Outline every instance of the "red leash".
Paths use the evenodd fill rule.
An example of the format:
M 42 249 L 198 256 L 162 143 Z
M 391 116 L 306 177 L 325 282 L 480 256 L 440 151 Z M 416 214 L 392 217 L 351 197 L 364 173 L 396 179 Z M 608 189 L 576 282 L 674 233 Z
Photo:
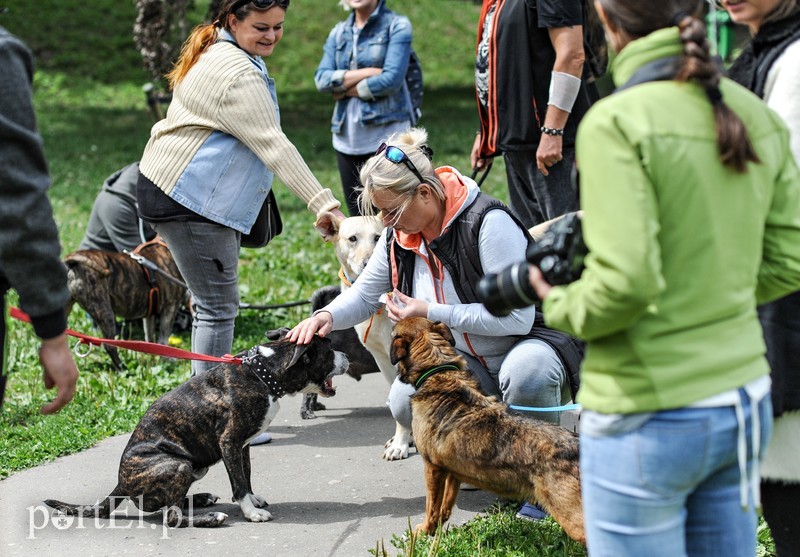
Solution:
M 150 342 L 107 339 L 97 338 L 74 331 L 68 328 L 64 333 L 78 339 L 80 344 L 99 346 L 106 344 L 148 354 L 180 359 L 232 363 L 238 365 L 242 363 L 242 359 L 227 354 L 221 358 L 196 353 L 172 347 Z M 9 307 L 10 316 L 18 320 L 29 323 L 31 322 L 30 317 L 16 307 Z

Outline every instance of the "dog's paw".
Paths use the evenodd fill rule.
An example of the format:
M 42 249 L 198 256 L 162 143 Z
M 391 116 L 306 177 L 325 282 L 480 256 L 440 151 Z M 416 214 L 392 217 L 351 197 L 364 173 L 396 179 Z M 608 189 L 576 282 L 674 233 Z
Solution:
M 268 511 L 258 508 L 259 503 L 265 505 L 266 501 L 262 498 L 253 494 L 248 494 L 238 502 L 246 519 L 252 522 L 266 522 L 272 520 L 272 515 Z
M 254 494 L 249 494 L 250 501 L 254 506 L 258 508 L 262 508 L 268 506 L 266 499 L 258 495 Z
M 394 437 L 386 441 L 383 457 L 384 459 L 389 461 L 400 460 L 408 458 L 409 446 L 408 442 L 396 442 Z
M 192 496 L 191 500 L 191 504 L 195 507 L 208 507 L 213 505 L 219 500 L 219 496 L 209 493 L 197 493 Z
M 246 514 L 245 512 L 245 517 L 248 521 L 253 522 L 267 522 L 272 520 L 272 515 L 268 511 L 261 509 L 254 509 Z
M 313 410 L 307 409 L 302 409 L 301 412 L 301 419 L 308 420 L 312 419 L 316 419 L 317 417 Z
M 210 512 L 203 516 L 203 527 L 217 527 L 223 524 L 228 517 L 227 513 L 219 512 Z M 192 526 L 198 527 L 201 525 L 196 522 Z

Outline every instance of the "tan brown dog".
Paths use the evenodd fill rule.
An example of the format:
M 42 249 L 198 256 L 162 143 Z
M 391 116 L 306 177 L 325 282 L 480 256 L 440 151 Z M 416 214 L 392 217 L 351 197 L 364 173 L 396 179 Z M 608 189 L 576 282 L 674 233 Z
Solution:
M 400 380 L 415 386 L 417 390 L 411 399 L 413 421 L 412 429 L 417 449 L 423 458 L 427 491 L 425 519 L 416 529 L 430 534 L 449 519 L 462 481 L 506 498 L 536 502 L 552 515 L 570 537 L 585 545 L 585 539 L 579 473 L 578 435 L 556 424 L 527 419 L 510 413 L 506 405 L 480 392 L 478 382 L 466 369 L 466 361 L 455 351 L 453 336 L 446 325 L 423 318 L 407 318 L 394 326 L 391 354 L 392 361 L 398 365 Z
M 148 269 L 127 254 L 94 249 L 74 251 L 64 259 L 68 272 L 68 286 L 71 296 L 67 309 L 68 314 L 75 301 L 87 311 L 102 332 L 104 338 L 113 339 L 116 335 L 116 316 L 129 320 L 144 319 L 145 340 L 166 345 L 180 307 L 186 301 L 188 294 L 187 289 L 159 272 Z M 182 278 L 168 248 L 157 239 L 139 246 L 135 251 L 158 267 L 161 271 L 182 282 Z M 103 345 L 117 370 L 123 366 L 115 346 Z M 156 332 L 156 317 L 160 318 Z
M 385 249 L 385 244 L 378 245 L 384 227 L 380 218 L 364 216 L 350 217 L 339 222 L 330 212 L 321 216 L 316 225 L 326 242 L 334 243 L 337 258 L 341 266 L 340 276 L 341 282 L 340 287 L 342 292 L 348 289 L 363 271 L 375 248 Z M 373 357 L 377 366 L 390 386 L 398 373 L 389 356 L 392 325 L 387 313 L 381 309 L 369 319 L 354 326 L 356 332 L 360 341 Z M 411 439 L 411 431 L 396 422 L 395 434 L 384 444 L 383 458 L 389 461 L 399 460 L 407 458 Z

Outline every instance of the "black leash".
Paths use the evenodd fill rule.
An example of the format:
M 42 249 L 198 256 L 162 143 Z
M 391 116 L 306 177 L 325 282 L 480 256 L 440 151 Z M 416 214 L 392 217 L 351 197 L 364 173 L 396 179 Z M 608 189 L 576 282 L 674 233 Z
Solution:
M 276 304 L 262 305 L 248 304 L 250 303 L 240 302 L 239 309 L 262 310 L 266 310 L 295 307 L 312 303 L 308 300 L 300 300 L 296 301 Z
M 480 177 L 476 182 L 478 187 L 480 188 L 488 175 L 491 169 L 492 165 L 488 165 L 484 170 Z M 476 166 L 472 171 L 470 178 L 474 180 L 480 171 Z

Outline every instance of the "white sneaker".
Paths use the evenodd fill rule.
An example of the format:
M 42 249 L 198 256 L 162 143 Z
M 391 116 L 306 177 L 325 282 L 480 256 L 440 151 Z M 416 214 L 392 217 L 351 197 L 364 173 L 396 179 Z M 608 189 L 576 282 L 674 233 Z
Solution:
M 263 432 L 258 435 L 249 442 L 250 446 L 265 444 L 270 443 L 273 437 L 267 432 Z

